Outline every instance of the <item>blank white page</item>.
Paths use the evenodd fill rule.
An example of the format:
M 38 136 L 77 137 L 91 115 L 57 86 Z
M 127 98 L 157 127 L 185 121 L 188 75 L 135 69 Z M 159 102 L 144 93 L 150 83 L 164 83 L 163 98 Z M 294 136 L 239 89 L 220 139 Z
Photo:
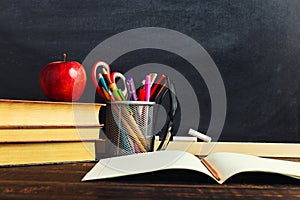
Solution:
M 296 178 L 300 178 L 300 163 L 296 162 L 280 160 L 265 158 L 249 155 L 234 153 L 221 152 L 215 153 L 210 155 L 206 157 L 206 160 L 220 173 L 221 177 L 221 181 L 218 182 L 222 184 L 225 180 L 234 175 L 241 172 L 258 172 L 277 173 Z
M 213 177 L 211 174 L 204 166 L 201 162 L 200 159 L 189 153 L 181 151 L 158 151 L 156 152 L 144 153 L 118 157 L 108 158 L 100 160 L 85 176 L 82 181 L 98 179 L 102 179 L 123 176 L 143 173 L 156 171 L 160 170 L 171 169 L 185 169 L 194 170 L 205 174 L 211 177 Z

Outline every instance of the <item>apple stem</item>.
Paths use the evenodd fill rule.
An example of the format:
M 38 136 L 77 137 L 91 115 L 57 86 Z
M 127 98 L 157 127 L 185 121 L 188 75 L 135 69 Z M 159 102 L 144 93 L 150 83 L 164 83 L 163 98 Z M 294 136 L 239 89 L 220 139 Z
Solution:
M 67 56 L 65 52 L 63 55 L 63 59 L 65 63 L 66 61 L 66 56 Z

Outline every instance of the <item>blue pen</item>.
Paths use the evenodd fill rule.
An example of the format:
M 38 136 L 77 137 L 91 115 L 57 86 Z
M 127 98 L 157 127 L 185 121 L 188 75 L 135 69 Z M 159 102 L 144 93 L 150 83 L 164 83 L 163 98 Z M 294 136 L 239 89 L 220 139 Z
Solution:
M 104 78 L 100 72 L 99 75 L 99 79 L 101 83 L 107 92 L 109 93 L 110 90 L 109 90 L 107 85 L 104 79 Z
M 131 152 L 131 150 L 129 146 L 127 138 L 123 131 L 120 129 L 120 132 L 123 144 L 125 149 L 128 154 L 132 153 Z
M 128 92 L 128 95 L 127 100 L 130 100 L 131 98 L 132 97 L 134 101 L 137 101 L 138 99 L 137 97 L 135 88 L 133 78 L 131 77 L 127 77 L 129 78 L 125 78 L 127 79 L 125 80 Z

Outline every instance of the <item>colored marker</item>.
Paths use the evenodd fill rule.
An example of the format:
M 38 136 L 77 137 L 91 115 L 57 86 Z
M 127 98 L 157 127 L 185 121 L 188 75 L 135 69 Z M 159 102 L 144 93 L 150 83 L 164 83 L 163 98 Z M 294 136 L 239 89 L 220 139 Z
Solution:
M 128 91 L 128 95 L 127 100 L 130 100 L 131 98 L 135 101 L 139 100 L 138 99 L 136 93 L 136 91 L 133 79 L 132 77 L 128 77 L 125 82 L 126 82 L 127 89 Z
M 150 75 L 146 75 L 145 84 L 145 101 L 149 101 L 150 97 L 150 93 L 151 85 L 150 87 L 151 82 L 151 78 Z
M 137 98 L 141 101 L 145 101 L 145 94 L 146 92 L 144 87 L 142 87 L 139 91 L 139 95 L 138 93 L 139 98 Z
M 152 88 L 152 84 L 153 85 L 155 80 L 157 76 L 157 73 L 151 73 L 149 74 L 151 78 L 151 82 L 150 85 Z M 143 80 L 142 82 L 143 86 L 145 84 L 145 80 Z

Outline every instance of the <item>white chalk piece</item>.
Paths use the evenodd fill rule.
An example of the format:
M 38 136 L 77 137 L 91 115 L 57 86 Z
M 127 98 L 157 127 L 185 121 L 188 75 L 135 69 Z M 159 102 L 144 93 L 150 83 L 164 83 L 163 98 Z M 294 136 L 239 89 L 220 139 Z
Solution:
M 173 136 L 173 141 L 175 141 L 182 142 L 180 141 L 187 142 L 197 142 L 197 138 L 196 137 L 184 136 Z
M 212 138 L 206 135 L 192 129 L 189 129 L 189 130 L 188 134 L 196 137 L 204 141 L 205 142 L 211 142 Z

